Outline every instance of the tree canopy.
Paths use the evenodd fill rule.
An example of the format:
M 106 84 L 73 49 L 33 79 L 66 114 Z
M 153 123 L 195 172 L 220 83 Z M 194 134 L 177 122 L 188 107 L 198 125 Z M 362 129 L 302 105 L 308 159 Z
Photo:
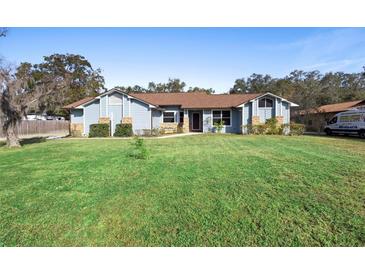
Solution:
M 356 73 L 330 72 L 323 74 L 316 70 L 307 72 L 300 70 L 295 70 L 288 75 L 281 78 L 274 78 L 269 75 L 253 74 L 246 79 L 244 78 L 237 79 L 229 92 L 232 94 L 241 93 L 262 93 L 269 92 L 286 98 L 300 105 L 300 109 L 306 109 L 326 104 L 336 103 L 361 99 L 365 99 L 365 66 L 363 72 Z
M 125 92 L 128 93 L 158 93 L 156 92 L 163 93 L 172 93 L 185 92 L 186 83 L 177 78 L 169 78 L 167 83 L 161 83 L 149 82 L 147 88 L 144 88 L 138 85 L 125 87 L 123 86 L 117 86 L 117 88 L 119 88 Z M 210 88 L 208 89 L 196 87 L 188 87 L 190 88 L 186 91 L 189 92 L 201 92 L 214 93 L 214 90 Z
M 84 57 L 80 55 L 70 54 L 54 54 L 49 56 L 45 56 L 43 62 L 39 64 L 21 63 L 17 70 L 16 75 L 18 76 L 26 74 L 34 78 L 35 81 L 43 81 L 47 79 L 67 79 L 67 90 L 56 90 L 51 96 L 41 97 L 35 106 L 31 106 L 36 111 L 45 111 L 50 114 L 62 114 L 63 112 L 61 108 L 65 105 L 81 99 L 88 96 L 94 96 L 104 91 L 104 78 L 101 74 L 101 70 L 99 69 L 94 70 L 89 61 Z

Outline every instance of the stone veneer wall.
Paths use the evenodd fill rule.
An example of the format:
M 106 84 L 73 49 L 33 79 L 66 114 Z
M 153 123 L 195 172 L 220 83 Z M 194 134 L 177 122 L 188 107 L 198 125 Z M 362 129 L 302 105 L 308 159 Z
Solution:
M 277 119 L 279 125 L 282 125 L 284 122 L 284 116 L 278 116 L 274 117 Z
M 252 116 L 252 125 L 256 125 L 260 124 L 260 117 L 258 116 Z
M 188 115 L 184 115 L 183 121 L 182 128 L 183 133 L 188 133 L 189 131 L 189 119 Z
M 109 124 L 110 122 L 110 118 L 108 117 L 100 117 L 98 122 L 100 123 L 98 124 Z
M 132 117 L 123 117 L 121 123 L 124 124 L 132 124 Z
M 70 132 L 71 136 L 76 137 L 81 137 L 83 133 L 83 124 L 81 123 L 71 123 L 70 128 Z
M 160 130 L 163 130 L 165 134 L 166 133 L 177 133 L 178 131 L 178 123 L 161 123 L 160 126 Z

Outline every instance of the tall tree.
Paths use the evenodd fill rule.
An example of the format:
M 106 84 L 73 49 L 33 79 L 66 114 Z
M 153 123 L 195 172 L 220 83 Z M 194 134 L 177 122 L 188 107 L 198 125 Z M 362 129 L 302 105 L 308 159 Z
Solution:
M 235 80 L 234 86 L 230 89 L 229 93 L 232 94 L 248 93 L 248 89 L 247 84 L 245 78 L 243 78 Z
M 105 90 L 104 83 L 104 78 L 101 74 L 101 69 L 94 69 L 88 60 L 84 57 L 80 55 L 70 54 L 54 54 L 49 56 L 45 56 L 43 62 L 32 66 L 32 76 L 37 80 L 42 80 L 42 78 L 65 78 L 66 76 L 70 80 L 67 91 L 57 92 L 51 97 L 43 97 L 39 105 L 41 111 L 45 110 L 49 113 L 63 113 L 62 106 L 81 99 L 88 96 L 95 96 Z M 20 70 L 24 67 L 28 70 L 29 63 L 20 64 Z
M 70 83 L 70 79 L 67 75 L 63 78 L 44 77 L 40 80 L 35 79 L 30 70 L 25 69 L 25 66 L 20 67 L 15 73 L 10 67 L 0 66 L 0 107 L 3 118 L 3 129 L 6 134 L 7 146 L 10 147 L 20 147 L 19 139 L 15 130 L 16 126 L 21 122 L 22 118 L 26 116 L 28 107 L 29 105 L 40 101 L 41 98 L 55 94 L 60 91 L 66 91 Z
M 189 92 L 203 92 L 209 94 L 214 94 L 215 92 L 215 90 L 211 88 L 208 89 L 196 87 L 188 87 L 190 88 L 186 91 Z

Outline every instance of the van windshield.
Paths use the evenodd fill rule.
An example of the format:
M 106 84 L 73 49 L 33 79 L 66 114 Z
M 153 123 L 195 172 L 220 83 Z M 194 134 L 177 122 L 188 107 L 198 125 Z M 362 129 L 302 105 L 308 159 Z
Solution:
M 329 124 L 333 124 L 337 123 L 337 116 L 333 117 L 329 122 Z

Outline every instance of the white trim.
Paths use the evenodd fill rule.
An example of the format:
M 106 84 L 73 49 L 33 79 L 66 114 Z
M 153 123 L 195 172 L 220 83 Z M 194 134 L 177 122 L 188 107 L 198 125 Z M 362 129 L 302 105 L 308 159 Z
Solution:
M 241 122 L 241 133 L 245 133 L 244 130 L 243 125 L 244 127 L 245 114 L 244 116 L 245 107 L 245 103 L 242 107 Z
M 109 97 L 110 96 L 106 95 L 106 116 L 104 117 L 109 117 Z
M 110 135 L 113 136 L 114 132 L 114 121 L 113 112 L 111 112 L 110 123 L 110 128 L 111 130 Z
M 262 97 L 270 95 L 268 96 L 270 96 L 281 99 L 281 100 L 289 103 L 291 107 L 295 107 L 299 106 L 299 105 L 287 100 L 284 98 L 276 95 L 269 92 L 268 92 L 264 94 L 263 94 L 248 101 L 237 106 L 235 107 L 241 107 L 245 104 L 249 102 L 253 102 Z
M 273 94 L 269 92 L 266 93 L 255 98 L 250 101 L 258 100 L 258 99 L 263 97 L 266 96 L 271 96 L 276 98 L 280 98 L 281 100 L 289 103 L 291 107 L 295 107 L 299 106 L 299 105 L 287 100 L 284 98 L 277 95 Z
M 275 98 L 275 117 L 278 116 L 278 98 Z
M 191 128 L 193 130 L 200 130 L 198 131 L 202 130 L 201 125 L 202 119 L 202 115 L 201 115 L 202 113 L 198 111 L 195 111 L 191 112 L 192 117 Z M 193 115 L 195 114 L 199 114 L 199 128 L 195 129 L 197 128 L 193 128 L 194 122 Z
M 122 95 L 122 119 L 124 116 L 124 97 L 126 96 Z
M 101 107 L 102 103 L 101 105 L 101 99 L 99 99 L 99 117 L 101 117 L 102 111 L 102 105 Z
M 131 99 L 128 95 L 128 117 L 131 117 Z
M 269 98 L 262 97 L 257 100 L 258 109 L 271 109 L 273 108 L 274 100 L 273 100 L 270 98 Z M 272 101 L 272 107 L 267 107 L 266 104 L 266 99 L 268 99 Z M 264 100 L 263 99 L 265 100 L 265 107 L 260 107 L 259 104 L 260 100 Z M 274 98 L 275 100 L 275 105 L 276 103 L 276 98 Z
M 212 128 L 214 126 L 213 123 L 214 125 L 213 118 L 213 111 L 230 111 L 230 125 L 224 125 L 224 127 L 232 127 L 233 118 L 232 113 L 232 109 L 211 109 L 211 124 Z M 222 118 L 222 112 L 221 114 L 221 120 Z
M 88 103 L 90 103 L 96 100 L 97 99 L 102 99 L 100 98 L 109 95 L 110 93 L 117 92 L 123 95 L 125 95 L 129 98 L 133 98 L 134 99 L 150 106 L 150 107 L 154 107 L 157 108 L 157 106 L 146 102 L 136 97 L 129 95 L 126 93 L 116 88 L 113 88 L 108 91 L 101 94 L 95 97 L 89 101 L 74 108 L 78 108 Z
M 86 131 L 84 130 L 86 130 L 85 119 L 85 109 L 83 109 L 83 135 L 85 136 L 86 135 Z

